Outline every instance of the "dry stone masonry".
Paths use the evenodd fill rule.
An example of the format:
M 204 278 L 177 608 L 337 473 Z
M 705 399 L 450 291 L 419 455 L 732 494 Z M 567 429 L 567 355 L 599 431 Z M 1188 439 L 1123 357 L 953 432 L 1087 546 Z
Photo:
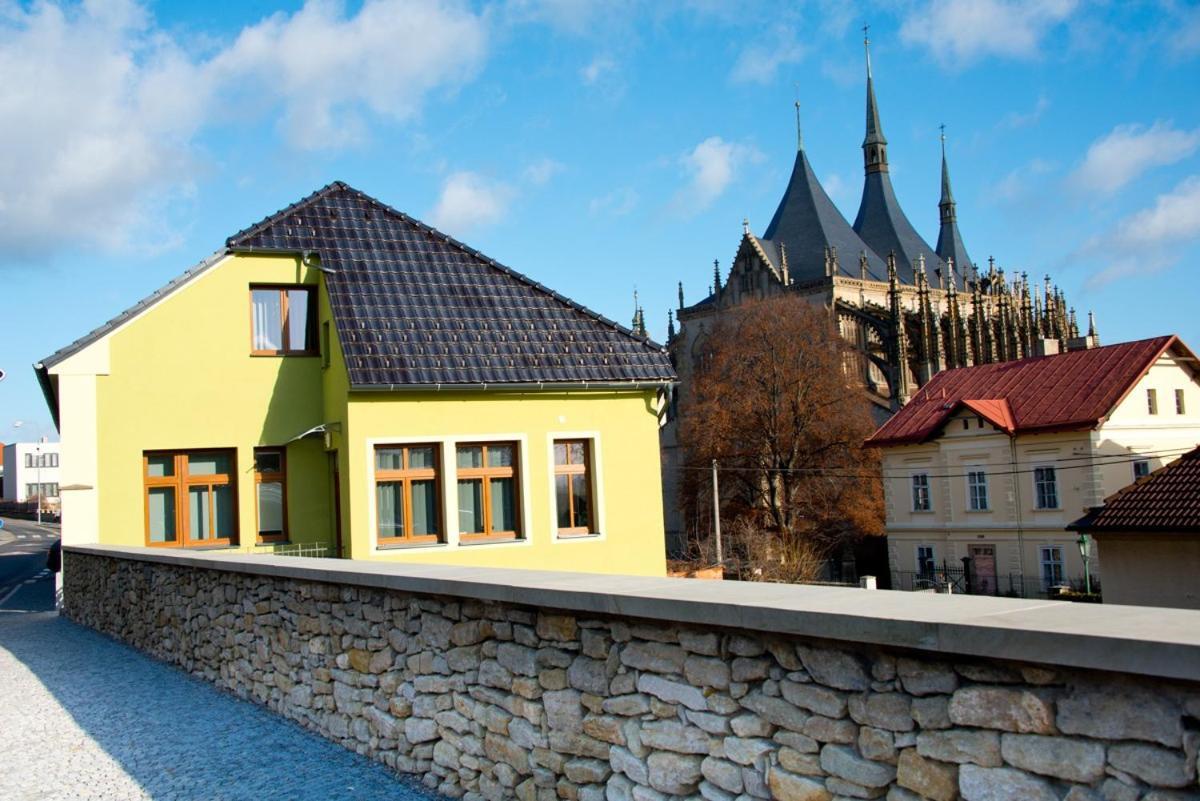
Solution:
M 957 660 L 746 631 L 681 626 L 649 620 L 588 616 L 481 601 L 67 552 L 65 614 L 404 773 L 415 774 L 445 797 L 492 801 L 665 801 L 682 797 L 724 801 L 848 801 L 855 798 L 904 801 L 1200 801 L 1200 684 L 994 660 Z

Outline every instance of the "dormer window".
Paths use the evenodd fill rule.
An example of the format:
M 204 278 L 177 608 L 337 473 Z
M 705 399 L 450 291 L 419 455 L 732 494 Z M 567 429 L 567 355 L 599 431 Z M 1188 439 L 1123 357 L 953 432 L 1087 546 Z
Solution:
M 251 286 L 252 355 L 317 355 L 315 289 L 310 286 Z

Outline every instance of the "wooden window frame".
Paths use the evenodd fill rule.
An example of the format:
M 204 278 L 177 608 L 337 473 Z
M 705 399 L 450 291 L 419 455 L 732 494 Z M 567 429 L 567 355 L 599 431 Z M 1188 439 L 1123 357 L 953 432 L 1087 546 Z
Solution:
M 459 543 L 500 542 L 519 541 L 524 539 L 523 533 L 521 460 L 520 443 L 516 441 L 490 441 L 486 442 L 461 442 L 455 444 L 456 496 L 458 480 L 481 480 L 484 532 L 459 532 Z M 491 517 L 491 489 L 492 479 L 512 478 L 514 487 L 514 531 L 493 531 Z M 513 462 L 512 466 L 488 467 L 488 448 L 507 445 L 513 452 Z M 458 450 L 475 447 L 482 448 L 481 460 L 482 467 L 458 467 Z
M 442 446 L 438 443 L 380 443 L 373 448 L 373 488 L 376 492 L 375 529 L 376 544 L 383 546 L 427 545 L 445 542 L 445 534 L 442 456 Z M 404 506 L 404 537 L 384 537 L 380 535 L 380 525 L 377 486 L 381 483 L 401 483 Z M 413 535 L 413 521 L 412 482 L 417 481 L 426 481 L 432 479 L 435 483 L 435 510 L 438 534 Z M 380 450 L 402 450 L 402 469 L 379 469 L 377 455 Z M 434 468 L 410 468 L 410 450 L 425 448 L 433 450 Z
M 555 509 L 555 520 L 557 535 L 562 538 L 573 538 L 593 536 L 599 533 L 596 523 L 597 512 L 595 502 L 593 444 L 588 438 L 575 438 L 553 439 L 552 445 Z M 566 476 L 583 476 L 586 488 L 588 506 L 591 511 L 591 526 L 581 526 L 557 527 L 560 510 L 557 506 L 557 480 L 559 475 Z M 581 465 L 570 462 L 571 444 L 581 444 L 584 449 L 584 460 Z M 575 511 L 574 496 L 568 484 L 568 516 L 571 523 L 577 523 Z M 567 464 L 558 465 L 555 450 L 559 444 L 566 446 L 567 456 Z
M 1149 415 L 1157 415 L 1158 413 L 1157 392 L 1155 388 L 1150 388 L 1146 390 L 1147 396 L 1148 411 Z
M 1061 508 L 1057 479 L 1057 469 L 1052 465 L 1035 465 L 1033 473 L 1035 511 L 1057 510 Z M 1043 499 L 1053 494 L 1054 505 L 1043 505 Z
M 928 473 L 914 473 L 910 475 L 910 482 L 913 512 L 924 513 L 932 512 L 932 488 Z M 919 502 L 919 498 L 923 499 L 923 505 Z M 919 478 L 924 480 L 918 483 Z
M 146 547 L 195 548 L 229 547 L 238 544 L 240 508 L 237 477 L 237 453 L 235 448 L 202 448 L 176 451 L 166 450 L 144 450 L 142 460 L 143 476 L 144 532 Z M 210 488 L 209 499 L 210 520 L 216 520 L 214 505 L 215 493 L 210 489 L 217 486 L 230 486 L 232 490 L 232 500 L 234 508 L 233 529 L 229 536 L 199 540 L 192 538 L 190 530 L 190 488 L 194 486 L 206 486 Z M 151 542 L 150 535 L 149 498 L 151 488 L 169 487 L 175 491 L 175 528 L 176 540 L 172 542 Z M 228 474 L 207 474 L 192 476 L 187 469 L 188 456 L 217 452 L 230 456 L 230 469 Z M 149 476 L 149 458 L 167 456 L 172 458 L 173 476 Z
M 311 284 L 251 284 L 249 294 L 249 308 L 251 347 L 251 356 L 320 356 L 320 344 L 318 340 L 317 316 L 318 286 Z M 280 295 L 281 333 L 281 349 L 255 349 L 254 292 L 276 290 Z M 313 340 L 314 347 L 310 349 L 294 349 L 290 348 L 289 307 L 288 291 L 304 290 L 309 296 L 307 330 L 305 334 Z
M 289 541 L 288 495 L 287 476 L 287 455 L 285 446 L 273 447 L 266 446 L 254 448 L 254 459 L 255 493 L 254 500 L 256 541 L 261 544 L 285 543 Z M 258 491 L 261 483 L 279 483 L 281 487 L 282 517 L 282 532 L 263 534 L 261 526 Z M 280 460 L 280 470 L 261 472 L 258 467 L 258 456 L 263 453 L 278 453 Z
M 1176 414 L 1178 415 L 1182 415 L 1186 414 L 1186 408 L 1185 393 L 1183 389 L 1178 388 L 1174 390 Z

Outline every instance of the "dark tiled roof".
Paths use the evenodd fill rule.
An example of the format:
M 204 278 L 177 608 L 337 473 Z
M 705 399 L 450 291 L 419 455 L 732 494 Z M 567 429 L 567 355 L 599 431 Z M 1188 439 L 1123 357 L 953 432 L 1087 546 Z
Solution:
M 420 222 L 338 181 L 228 239 L 231 251 L 313 253 L 320 257 L 352 387 L 381 387 L 415 385 L 548 384 L 663 382 L 676 379 L 666 350 Z
M 939 286 L 938 274 L 934 271 L 943 267 L 940 258 L 915 230 L 898 203 L 887 171 L 869 172 L 865 178 L 863 194 L 853 229 L 864 242 L 884 258 L 890 253 L 895 253 L 899 281 L 908 284 L 915 283 L 914 269 L 919 255 L 924 254 L 927 278 L 934 287 Z
M 1119 532 L 1200 532 L 1200 447 L 1170 464 L 1140 479 L 1106 499 L 1104 505 L 1093 509 L 1084 517 L 1071 524 L 1068 529 L 1092 533 Z
M 785 245 L 790 277 L 795 281 L 800 282 L 823 278 L 825 274 L 825 248 L 836 248 L 842 275 L 858 278 L 860 274 L 859 261 L 861 253 L 867 253 L 869 276 L 881 281 L 887 279 L 886 263 L 854 231 L 831 200 L 815 175 L 804 150 L 799 149 L 789 184 L 764 235 L 764 239 Z
M 1012 421 L 1013 433 L 1084 429 L 1099 425 L 1164 351 L 1173 347 L 1191 356 L 1184 345 L 1174 335 L 1048 356 L 943 371 L 935 375 L 919 392 L 866 441 L 869 446 L 882 446 L 923 443 L 937 434 L 950 416 L 964 403 L 975 408 L 988 408 L 979 402 L 1006 400 Z M 1000 406 L 992 404 L 998 416 Z

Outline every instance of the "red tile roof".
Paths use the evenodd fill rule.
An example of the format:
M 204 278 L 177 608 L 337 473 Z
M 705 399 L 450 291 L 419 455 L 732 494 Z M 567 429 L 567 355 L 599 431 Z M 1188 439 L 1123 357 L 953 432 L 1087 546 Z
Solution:
M 1120 532 L 1200 532 L 1200 446 L 1174 462 L 1140 479 L 1106 499 L 1103 506 L 1092 509 L 1089 514 L 1071 524 L 1068 529 L 1091 533 Z
M 1092 428 L 1104 420 L 1167 348 L 1176 348 L 1188 357 L 1192 355 L 1176 336 L 1161 337 L 1053 355 L 943 371 L 935 375 L 914 397 L 867 440 L 866 445 L 880 447 L 924 442 L 936 435 L 954 412 L 964 404 L 1011 434 Z

